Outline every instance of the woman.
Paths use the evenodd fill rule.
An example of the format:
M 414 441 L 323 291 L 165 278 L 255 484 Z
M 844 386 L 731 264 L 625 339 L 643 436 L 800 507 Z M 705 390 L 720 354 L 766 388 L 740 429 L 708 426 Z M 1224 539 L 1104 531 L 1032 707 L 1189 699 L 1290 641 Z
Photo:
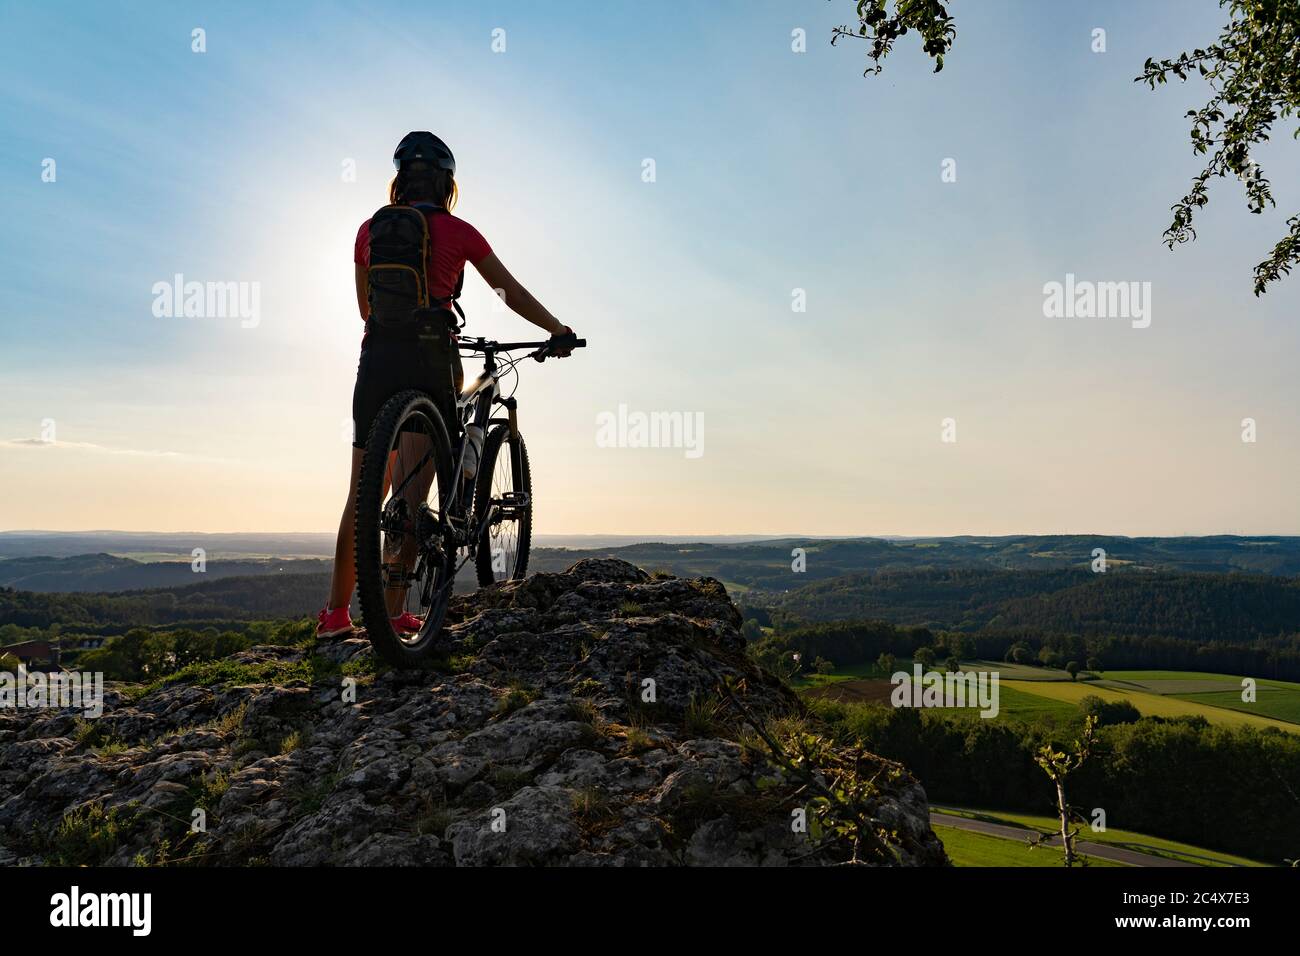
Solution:
M 398 145 L 393 158 L 397 174 L 390 187 L 389 202 L 419 208 L 426 216 L 431 241 L 426 270 L 429 298 L 450 304 L 458 292 L 458 279 L 468 261 L 514 312 L 553 335 L 571 333 L 512 276 L 474 226 L 450 214 L 458 198 L 453 154 L 445 144 L 430 132 L 410 132 Z M 359 228 L 354 249 L 356 296 L 361 317 L 366 324 L 353 399 L 354 436 L 348 496 L 339 526 L 330 595 L 325 608 L 318 614 L 318 636 L 327 637 L 349 632 L 353 627 L 348 610 L 355 584 L 354 528 L 355 496 L 366 440 L 373 420 L 386 400 L 403 389 L 424 387 L 431 370 L 408 340 L 394 340 L 370 325 L 367 282 L 370 219 Z M 408 612 L 392 619 L 397 632 L 417 633 L 422 621 Z

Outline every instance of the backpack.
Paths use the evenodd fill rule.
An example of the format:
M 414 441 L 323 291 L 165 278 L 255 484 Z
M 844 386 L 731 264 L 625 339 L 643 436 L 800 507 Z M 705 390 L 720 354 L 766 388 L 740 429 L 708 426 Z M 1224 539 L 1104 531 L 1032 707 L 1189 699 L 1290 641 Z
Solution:
M 427 219 L 421 209 L 410 205 L 387 205 L 378 210 L 371 219 L 369 233 L 370 256 L 367 277 L 367 294 L 371 320 L 383 328 L 398 331 L 415 331 L 427 324 L 437 310 L 453 307 L 464 323 L 464 313 L 458 302 L 464 278 L 463 268 L 451 296 L 430 300 L 426 271 L 431 242 Z M 434 207 L 438 213 L 446 213 L 445 209 Z

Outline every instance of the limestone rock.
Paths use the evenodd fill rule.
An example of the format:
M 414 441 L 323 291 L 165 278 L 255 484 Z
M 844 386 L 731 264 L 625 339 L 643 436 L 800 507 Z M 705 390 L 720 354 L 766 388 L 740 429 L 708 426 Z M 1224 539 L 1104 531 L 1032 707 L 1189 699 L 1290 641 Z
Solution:
M 362 635 L 295 648 L 258 647 L 232 657 L 235 677 L 209 685 L 177 679 L 150 690 L 115 686 L 106 695 L 105 713 L 89 727 L 70 711 L 0 711 L 0 862 L 122 864 L 136 862 L 237 865 L 817 865 L 844 861 L 842 848 L 819 846 L 790 822 L 807 797 L 807 782 L 767 752 L 740 711 L 761 722 L 802 717 L 799 699 L 747 657 L 739 613 L 718 581 L 652 577 L 624 561 L 600 559 L 456 598 L 448 616 L 447 657 L 442 671 L 397 673 L 378 667 Z M 926 794 L 902 768 L 867 755 L 858 759 L 888 769 L 869 817 L 889 851 L 875 862 L 943 866 L 945 853 L 929 827 Z M 311 679 L 275 680 L 264 675 L 310 663 Z M 356 679 L 356 702 L 343 699 L 345 674 Z

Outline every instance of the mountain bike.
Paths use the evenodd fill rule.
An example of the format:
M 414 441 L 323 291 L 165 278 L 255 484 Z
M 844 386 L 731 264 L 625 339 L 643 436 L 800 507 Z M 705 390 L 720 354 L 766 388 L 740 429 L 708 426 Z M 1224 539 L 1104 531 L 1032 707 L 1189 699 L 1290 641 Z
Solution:
M 480 587 L 523 577 L 527 571 L 533 511 L 528 452 L 517 423 L 517 398 L 503 393 L 502 379 L 513 371 L 518 385 L 518 363 L 529 357 L 541 362 L 561 351 L 585 347 L 586 341 L 570 333 L 541 342 L 496 342 L 479 337 L 459 339 L 460 351 L 484 356 L 483 372 L 456 397 L 452 434 L 431 395 L 418 389 L 399 392 L 386 402 L 375 419 L 367 439 L 356 495 L 355 545 L 358 597 L 367 633 L 376 652 L 393 666 L 420 668 L 439 654 L 439 639 L 458 572 L 473 559 Z M 473 434 L 483 437 L 476 467 L 466 469 L 474 454 Z M 412 628 L 395 627 L 392 620 L 405 615 Z M 505 417 L 493 417 L 494 405 L 505 409 Z M 526 349 L 532 350 L 515 358 L 509 353 Z

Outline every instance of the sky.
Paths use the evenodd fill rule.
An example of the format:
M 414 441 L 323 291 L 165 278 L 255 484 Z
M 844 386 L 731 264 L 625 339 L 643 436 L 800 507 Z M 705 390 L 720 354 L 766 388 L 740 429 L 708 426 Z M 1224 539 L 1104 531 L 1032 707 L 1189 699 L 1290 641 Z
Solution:
M 1182 115 L 1207 97 L 1198 81 L 1153 91 L 1133 82 L 1144 60 L 1210 43 L 1224 22 L 1216 0 L 952 1 L 958 40 L 938 75 L 910 36 L 900 40 L 882 75 L 865 78 L 862 43 L 829 44 L 831 26 L 851 20 L 853 0 L 597 2 L 28 4 L 0 1 L 0 194 L 8 228 L 0 234 L 0 529 L 319 532 L 335 528 L 347 491 L 351 396 L 361 336 L 350 262 L 357 226 L 385 201 L 393 147 L 408 129 L 433 129 L 456 151 L 461 215 L 482 232 L 508 269 L 590 345 L 570 359 L 520 369 L 520 423 L 529 446 L 540 534 L 1300 534 L 1300 275 L 1255 298 L 1250 276 L 1300 205 L 1300 150 L 1285 127 L 1255 155 L 1273 182 L 1278 209 L 1250 216 L 1238 181 L 1215 180 L 1194 241 L 1170 253 L 1160 237 L 1198 166 Z M 1045 285 L 1068 277 L 1149 288 L 1147 319 L 1044 315 Z M 257 290 L 257 315 L 167 316 L 154 289 L 176 276 Z M 464 298 L 471 334 L 527 339 L 534 328 L 496 305 L 471 268 Z M 609 422 L 675 412 L 696 427 L 675 447 L 645 447 Z

